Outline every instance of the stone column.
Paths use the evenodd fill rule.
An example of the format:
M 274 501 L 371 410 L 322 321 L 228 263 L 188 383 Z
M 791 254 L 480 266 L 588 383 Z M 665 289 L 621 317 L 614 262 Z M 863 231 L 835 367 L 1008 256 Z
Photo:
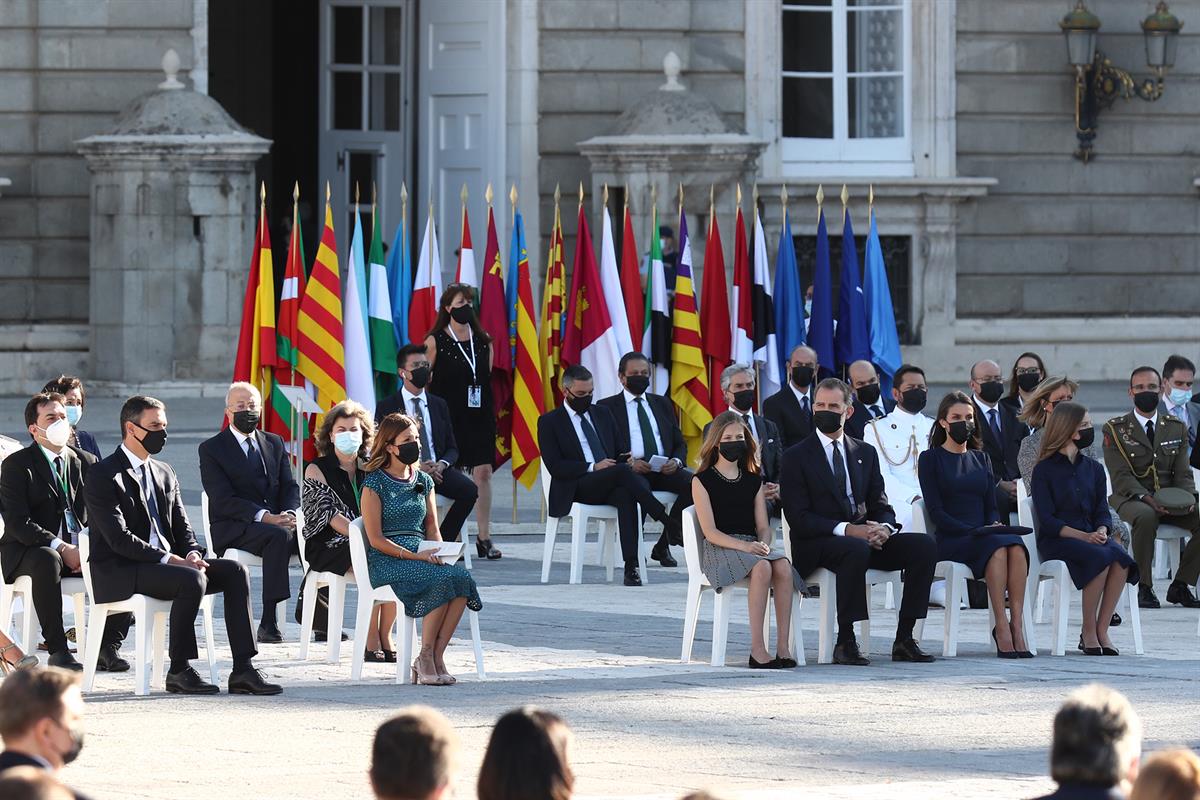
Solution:
M 77 142 L 92 175 L 90 277 L 91 380 L 139 385 L 169 381 L 225 381 L 231 375 L 253 242 L 256 200 L 253 167 L 271 143 L 239 127 L 215 100 L 184 87 L 175 77 L 179 59 L 171 50 L 163 60 L 167 78 L 156 90 L 137 99 L 118 119 L 112 131 Z

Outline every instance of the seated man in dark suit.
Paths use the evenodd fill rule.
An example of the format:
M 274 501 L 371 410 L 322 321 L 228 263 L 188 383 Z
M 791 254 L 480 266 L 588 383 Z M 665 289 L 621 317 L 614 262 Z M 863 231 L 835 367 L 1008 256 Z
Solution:
M 788 362 L 788 381 L 783 388 L 763 402 L 763 415 L 774 423 L 781 435 L 784 451 L 808 437 L 813 431 L 812 413 L 813 389 L 817 374 L 817 353 L 807 345 L 800 345 L 793 349 Z
M 5 581 L 10 583 L 25 575 L 31 579 L 34 604 L 49 654 L 49 665 L 79 671 L 83 667 L 71 654 L 64 629 L 61 578 L 79 577 L 81 568 L 77 534 L 88 523 L 83 493 L 86 467 L 96 459 L 90 454 L 67 446 L 72 431 L 66 415 L 63 396 L 54 392 L 34 395 L 25 406 L 25 419 L 32 443 L 4 459 L 0 467 L 0 502 L 4 523 L 0 546 Z M 107 622 L 97 669 L 112 671 L 126 671 L 130 666 L 117 655 L 129 623 L 128 615 L 113 615 Z M 83 620 L 76 620 L 77 629 L 82 630 Z
M 452 467 L 458 460 L 458 448 L 446 403 L 442 398 L 425 391 L 431 375 L 426 346 L 419 344 L 409 344 L 402 347 L 397 357 L 398 373 L 404 383 L 401 389 L 378 403 L 375 414 L 376 424 L 390 413 L 407 414 L 420 421 L 419 438 L 421 449 L 419 467 L 434 480 L 436 493 L 453 501 L 439 526 L 444 541 L 457 541 L 467 517 L 475 505 L 478 495 L 477 485 L 461 471 Z M 500 551 L 496 549 L 494 558 L 500 558 Z
M 280 643 L 283 639 L 274 614 L 277 604 L 290 598 L 289 563 L 295 548 L 296 510 L 300 505 L 299 490 L 283 440 L 276 434 L 257 430 L 263 407 L 258 388 L 248 383 L 238 382 L 231 385 L 226 396 L 226 429 L 200 444 L 199 451 L 201 481 L 209 501 L 210 549 L 218 556 L 231 547 L 262 557 L 262 616 L 257 634 L 259 643 Z
M 881 386 L 876 368 L 871 362 L 864 360 L 852 362 L 848 371 L 852 390 L 854 394 L 854 412 L 846 421 L 845 434 L 856 439 L 862 439 L 867 425 L 871 419 L 880 419 L 891 412 L 895 407 L 895 402 L 889 398 L 881 397 Z
M 783 453 L 780 435 L 774 422 L 753 412 L 756 394 L 756 381 L 753 369 L 747 365 L 735 363 L 724 369 L 719 378 L 724 398 L 730 410 L 740 414 L 758 446 L 764 484 L 764 491 L 769 515 L 777 518 L 780 514 L 779 495 L 779 484 Z M 705 437 L 711 423 L 704 428 Z
M 988 454 L 997 483 L 996 490 L 997 509 L 1006 522 L 1010 513 L 1016 511 L 1017 481 L 1020 477 L 1018 458 L 1021 441 L 1029 432 L 1029 428 L 1018 420 L 1011 406 L 999 403 L 1004 390 L 1001 369 L 996 361 L 984 360 L 973 365 L 970 375 L 970 387 L 976 408 L 975 418 L 979 423 L 984 452 Z
M 790 527 L 793 563 L 802 578 L 823 567 L 836 574 L 838 631 L 833 663 L 866 666 L 870 661 L 860 653 L 852 624 L 868 618 L 865 576 L 867 569 L 904 570 L 903 597 L 892 655 L 894 661 L 930 662 L 935 659 L 921 649 L 913 637 L 916 622 L 926 616 L 930 587 L 937 558 L 935 539 L 922 533 L 900 534 L 893 511 L 888 502 L 875 449 L 844 435 L 843 426 L 852 409 L 849 386 L 835 378 L 823 380 L 814 393 L 814 421 L 817 431 L 798 445 L 785 451 L 781 487 L 785 515 Z
M 619 379 L 625 388 L 622 392 L 598 401 L 598 405 L 608 409 L 615 421 L 618 454 L 629 454 L 629 466 L 638 478 L 646 483 L 649 490 L 671 492 L 679 495 L 670 512 L 671 525 L 665 527 L 650 556 L 664 567 L 678 566 L 669 549 L 669 544 L 682 545 L 681 513 L 692 505 L 691 480 L 694 473 L 686 468 L 687 448 L 671 402 L 666 397 L 648 392 L 650 380 L 650 363 L 640 351 L 624 354 L 619 363 Z M 659 471 L 654 471 L 649 462 L 654 455 L 668 458 Z
M 189 694 L 216 694 L 219 688 L 202 680 L 188 662 L 197 657 L 195 623 L 204 594 L 223 593 L 225 623 L 234 665 L 227 684 L 231 694 L 279 695 L 282 687 L 268 683 L 251 662 L 257 652 L 251 625 L 248 572 L 240 563 L 225 559 L 205 560 L 184 510 L 179 483 L 172 467 L 151 457 L 161 452 L 166 440 L 167 417 L 164 404 L 153 397 L 133 396 L 124 403 L 119 418 L 124 441 L 114 453 L 90 468 L 85 490 L 91 533 L 89 562 L 92 575 L 93 600 L 98 603 L 119 602 L 139 593 L 171 602 L 167 692 Z
M 0 775 L 18 767 L 32 767 L 55 776 L 59 770 L 76 759 L 83 745 L 82 719 L 85 707 L 78 675 L 59 668 L 34 668 L 17 671 L 0 683 L 0 737 L 5 748 L 0 754 Z M 87 800 L 82 794 L 74 793 L 76 800 Z
M 542 459 L 552 479 L 548 494 L 548 514 L 553 517 L 565 516 L 574 502 L 615 506 L 618 511 L 618 526 L 624 563 L 624 585 L 641 586 L 638 552 L 639 544 L 638 506 L 652 518 L 667 526 L 671 523 L 666 509 L 653 495 L 647 484 L 634 473 L 628 464 L 617 460 L 620 454 L 617 445 L 616 424 L 607 409 L 592 403 L 594 383 L 592 373 L 582 365 L 567 367 L 562 377 L 564 405 L 543 414 L 538 420 L 538 433 Z

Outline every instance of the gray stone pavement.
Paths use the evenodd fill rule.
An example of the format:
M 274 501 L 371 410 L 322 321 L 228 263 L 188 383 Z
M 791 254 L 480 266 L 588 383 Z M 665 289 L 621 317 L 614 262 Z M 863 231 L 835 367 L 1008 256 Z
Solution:
M 298 626 L 291 624 L 285 644 L 264 647 L 256 663 L 286 687 L 281 698 L 179 698 L 157 691 L 148 697 L 132 696 L 132 675 L 100 675 L 89 700 L 88 746 L 63 777 L 96 798 L 358 798 L 371 796 L 365 774 L 374 728 L 400 706 L 421 701 L 441 709 L 455 723 L 464 747 L 456 795 L 469 798 L 493 721 L 511 707 L 531 702 L 561 714 L 576 732 L 572 757 L 580 798 L 673 798 L 702 786 L 749 800 L 785 798 L 1032 797 L 1051 786 L 1044 777 L 1052 714 L 1069 690 L 1098 679 L 1128 693 L 1143 719 L 1148 750 L 1178 744 L 1200 748 L 1197 612 L 1173 607 L 1143 614 L 1146 657 L 1133 656 L 1129 624 L 1113 630 L 1114 642 L 1127 656 L 1101 659 L 1046 656 L 1050 625 L 1036 626 L 1043 654 L 1031 661 L 999 661 L 987 641 L 987 611 L 964 611 L 959 657 L 927 665 L 893 664 L 886 656 L 896 619 L 878 593 L 872 606 L 874 665 L 864 669 L 815 665 L 817 600 L 806 601 L 802 614 L 808 665 L 791 671 L 751 672 L 744 668 L 749 639 L 743 600 L 735 600 L 726 668 L 710 667 L 711 600 L 705 598 L 691 665 L 679 664 L 686 572 L 652 567 L 650 584 L 637 590 L 604 583 L 603 569 L 588 565 L 582 586 L 567 586 L 567 537 L 560 536 L 550 584 L 540 584 L 541 530 L 537 498 L 522 498 L 519 523 L 496 528 L 504 560 L 474 563 L 484 605 L 480 618 L 488 679 L 477 679 L 465 624 L 448 652 L 448 665 L 461 681 L 456 687 L 396 686 L 393 665 L 367 665 L 361 683 L 351 683 L 348 645 L 338 665 L 325 664 L 323 646 L 315 646 L 308 663 L 296 661 Z M 193 520 L 199 520 L 195 447 L 219 419 L 220 400 L 168 402 L 172 436 L 162 456 L 178 469 Z M 115 445 L 117 401 L 98 398 L 89 404 L 83 426 L 97 435 L 105 452 Z M 18 432 L 21 402 L 0 400 L 0 432 Z M 927 621 L 924 643 L 940 652 L 941 612 Z M 218 610 L 219 668 L 226 677 L 231 660 Z M 510 489 L 504 472 L 497 479 L 497 518 L 511 511 L 500 501 Z M 346 623 L 352 625 L 355 591 L 348 592 Z

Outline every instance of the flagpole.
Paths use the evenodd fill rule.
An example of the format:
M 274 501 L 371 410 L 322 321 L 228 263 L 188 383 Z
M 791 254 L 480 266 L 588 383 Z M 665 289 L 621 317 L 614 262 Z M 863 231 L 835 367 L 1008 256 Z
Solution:
M 843 240 L 842 244 L 843 260 L 845 257 L 845 250 L 846 244 L 844 240 L 845 228 L 848 211 L 849 194 L 847 185 L 843 184 L 840 196 L 842 203 Z M 847 365 L 843 364 L 841 370 L 843 383 L 847 380 Z M 836 343 L 835 345 L 835 355 L 836 353 Z
M 761 367 L 755 356 L 754 345 L 752 341 L 751 360 L 754 368 L 755 382 L 756 389 L 759 389 L 759 404 L 761 413 L 762 404 L 765 399 L 762 395 L 761 388 Z M 753 238 L 757 231 L 758 209 L 758 185 L 756 180 L 752 187 L 752 206 L 754 214 L 752 221 L 750 232 L 751 242 Z M 751 286 L 754 285 L 755 266 L 751 263 Z M 740 204 L 740 184 L 739 186 L 739 206 Z
M 657 229 L 657 183 L 652 183 L 650 188 L 651 196 L 651 211 L 649 217 L 651 228 L 649 237 L 658 237 L 659 233 Z M 648 308 L 653 310 L 654 274 L 652 255 L 647 269 L 646 292 Z M 654 360 L 653 345 L 654 338 L 651 332 L 650 341 L 651 347 L 645 348 L 651 352 L 646 353 L 650 358 L 651 386 L 657 385 L 656 374 L 658 367 Z M 652 331 L 652 314 L 647 312 L 645 325 Z M 653 238 L 650 241 L 651 248 L 650 252 L 653 253 Z
M 265 210 L 265 198 L 266 194 L 265 181 L 260 182 L 260 215 L 258 223 L 256 227 L 256 238 L 258 242 L 261 242 L 262 233 L 265 228 L 266 211 Z M 266 397 L 269 387 L 265 386 L 261 365 L 255 378 L 255 382 L 259 389 L 261 397 Z M 255 288 L 255 306 L 259 303 L 258 285 Z M 258 333 L 256 328 L 254 335 L 257 337 Z M 259 268 L 261 273 L 261 262 Z M 259 281 L 261 284 L 261 277 Z
M 289 404 L 289 416 L 290 446 L 293 470 L 296 476 L 298 487 L 301 483 L 302 444 L 297 432 L 299 421 L 297 410 L 294 404 Z M 298 218 L 298 204 L 299 190 L 298 181 L 295 181 L 293 191 L 293 236 L 299 223 Z M 295 367 L 294 344 L 293 349 L 288 358 L 289 383 L 295 386 Z M 289 326 L 294 330 L 295 326 Z

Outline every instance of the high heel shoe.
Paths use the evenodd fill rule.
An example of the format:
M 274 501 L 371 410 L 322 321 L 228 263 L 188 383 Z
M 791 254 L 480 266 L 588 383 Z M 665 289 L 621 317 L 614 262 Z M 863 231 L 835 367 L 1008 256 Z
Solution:
M 24 656 L 16 662 L 11 662 L 5 654 L 10 650 L 19 649 L 15 643 L 0 648 L 0 674 L 7 675 L 16 670 L 26 669 L 37 666 L 39 663 L 37 656 L 30 654 Z
M 1103 655 L 1103 648 L 1098 646 L 1096 647 L 1085 647 L 1083 636 L 1082 633 L 1079 640 L 1078 648 L 1084 655 L 1091 656 L 1099 656 Z
M 484 558 L 488 560 L 499 560 L 502 556 L 502 552 L 494 546 L 490 538 L 486 539 L 482 539 L 476 538 L 476 544 L 477 554 L 479 558 Z
M 997 657 L 1003 659 L 1017 659 L 1021 657 L 1019 652 L 1015 650 L 1003 651 L 999 649 L 998 640 L 996 634 L 996 629 L 994 626 L 991 630 L 991 636 L 996 646 Z
M 445 685 L 441 680 L 434 665 L 431 650 L 422 650 L 413 664 L 412 671 L 413 683 L 421 685 Z

